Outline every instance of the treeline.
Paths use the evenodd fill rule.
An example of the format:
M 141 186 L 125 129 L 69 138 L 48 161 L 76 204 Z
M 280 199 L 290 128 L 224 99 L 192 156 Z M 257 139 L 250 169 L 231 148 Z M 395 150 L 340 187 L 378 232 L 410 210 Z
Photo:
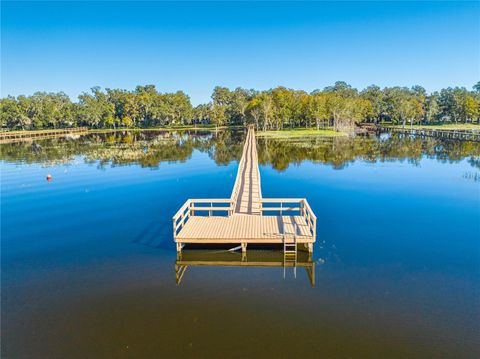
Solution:
M 211 102 L 193 107 L 188 95 L 181 91 L 173 93 L 159 93 L 154 85 L 138 86 L 132 91 L 113 89 L 102 90 L 98 87 L 92 88 L 91 92 L 81 94 L 75 103 L 64 93 L 52 93 L 38 92 L 30 96 L 9 97 L 0 99 L 0 117 L 2 129 L 40 129 L 85 126 L 90 128 L 153 127 L 210 124 L 217 126 L 255 124 L 258 129 L 269 130 L 298 127 L 314 127 L 333 126 L 338 130 L 352 127 L 355 123 L 368 122 L 376 123 L 385 122 L 400 124 L 480 123 L 480 81 L 470 91 L 462 87 L 448 88 L 428 94 L 422 86 L 381 88 L 373 85 L 360 91 L 343 82 L 336 82 L 335 85 L 309 93 L 280 87 L 266 91 L 258 91 L 239 88 L 232 91 L 224 87 L 217 87 L 213 90 Z

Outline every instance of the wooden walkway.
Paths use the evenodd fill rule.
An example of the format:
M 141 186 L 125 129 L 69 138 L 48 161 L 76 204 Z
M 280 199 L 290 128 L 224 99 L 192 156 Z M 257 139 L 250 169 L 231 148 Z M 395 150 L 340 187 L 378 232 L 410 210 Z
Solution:
M 379 134 L 382 133 L 394 133 L 424 137 L 431 137 L 445 139 L 450 139 L 466 141 L 473 141 L 480 142 L 480 131 L 473 129 L 469 130 L 429 129 L 428 127 L 422 128 L 412 128 L 408 126 L 404 128 L 400 127 L 386 126 L 376 124 L 368 123 L 366 124 L 361 124 L 358 128 L 365 131 Z
M 253 128 L 248 131 L 243 151 L 242 157 L 240 161 L 236 179 L 232 193 L 231 198 L 232 203 L 235 203 L 234 213 L 239 214 L 254 214 L 259 215 L 261 211 L 261 199 L 260 176 L 258 166 L 258 161 L 255 136 Z
M 254 129 L 249 127 L 232 193 L 230 199 L 188 199 L 173 218 L 173 234 L 174 240 L 177 244 L 177 250 L 180 251 L 185 243 L 219 243 L 240 244 L 244 252 L 248 243 L 284 244 L 284 251 L 294 252 L 296 257 L 297 244 L 303 244 L 311 252 L 316 238 L 316 217 L 305 198 L 262 198 L 260 177 Z
M 58 137 L 65 136 L 73 134 L 83 134 L 88 132 L 88 128 L 84 127 L 79 127 L 77 128 L 58 129 L 31 131 L 32 130 L 18 131 L 0 131 L 0 143 L 6 143 L 24 141 L 34 139 L 41 139 L 53 137 Z

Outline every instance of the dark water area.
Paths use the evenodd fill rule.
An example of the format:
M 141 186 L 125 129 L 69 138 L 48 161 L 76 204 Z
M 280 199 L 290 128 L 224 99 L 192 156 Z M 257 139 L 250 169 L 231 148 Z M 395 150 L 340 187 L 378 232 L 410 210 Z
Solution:
M 318 218 L 317 237 L 312 258 L 302 255 L 307 267 L 287 268 L 272 263 L 281 262 L 282 252 L 260 248 L 246 251 L 251 266 L 237 266 L 242 254 L 228 252 L 225 248 L 187 249 L 184 256 L 178 259 L 172 237 L 172 216 L 187 198 L 224 198 L 230 196 L 244 139 L 244 132 L 146 132 L 94 134 L 1 145 L 1 358 L 249 358 L 254 357 L 317 358 L 480 358 L 480 143 L 402 137 L 328 138 L 316 136 L 287 139 L 257 138 L 263 197 L 306 197 Z M 189 264 L 183 273 L 178 273 L 180 259 Z

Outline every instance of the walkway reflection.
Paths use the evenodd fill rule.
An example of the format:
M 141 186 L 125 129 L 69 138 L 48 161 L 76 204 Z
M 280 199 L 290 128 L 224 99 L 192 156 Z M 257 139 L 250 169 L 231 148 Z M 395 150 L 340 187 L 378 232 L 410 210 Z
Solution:
M 192 250 L 184 249 L 177 253 L 177 259 L 175 263 L 176 283 L 179 285 L 184 277 L 186 271 L 188 267 L 203 266 L 251 267 L 284 267 L 284 278 L 288 268 L 293 269 L 293 275 L 296 277 L 297 268 L 304 268 L 306 272 L 312 288 L 315 286 L 315 264 L 312 260 L 312 254 L 305 251 L 297 251 L 296 261 L 285 259 L 283 251 L 277 250 L 247 250 L 243 255 L 239 252 L 233 252 L 227 251 L 195 249 Z

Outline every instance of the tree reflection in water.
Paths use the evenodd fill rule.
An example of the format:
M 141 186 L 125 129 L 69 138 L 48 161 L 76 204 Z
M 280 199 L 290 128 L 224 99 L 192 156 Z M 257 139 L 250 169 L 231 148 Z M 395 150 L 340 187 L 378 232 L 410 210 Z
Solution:
M 93 163 L 98 162 L 99 166 L 112 166 L 132 164 L 138 164 L 144 167 L 157 167 L 163 162 L 187 161 L 195 150 L 205 152 L 220 166 L 240 159 L 245 133 L 241 131 L 158 131 L 92 133 L 86 135 L 2 144 L 0 159 L 8 162 L 39 163 L 44 165 L 73 162 L 77 157 L 83 157 L 85 161 Z M 440 161 L 454 162 L 466 159 L 475 168 L 480 169 L 480 143 L 430 138 L 418 138 L 399 136 L 380 138 L 375 136 L 339 137 L 309 136 L 304 138 L 257 138 L 258 146 L 259 163 L 270 165 L 280 171 L 285 170 L 292 163 L 299 163 L 306 160 L 331 165 L 335 168 L 340 169 L 357 160 L 376 162 L 381 161 L 406 160 L 416 165 L 422 157 L 434 158 Z

